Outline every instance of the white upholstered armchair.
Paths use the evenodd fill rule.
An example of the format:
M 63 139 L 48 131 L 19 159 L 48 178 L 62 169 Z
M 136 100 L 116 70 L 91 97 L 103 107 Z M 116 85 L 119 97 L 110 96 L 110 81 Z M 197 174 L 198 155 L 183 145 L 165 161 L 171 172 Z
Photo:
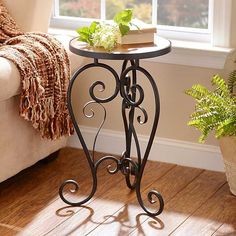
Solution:
M 31 124 L 19 116 L 19 105 L 18 107 L 19 100 L 18 95 L 21 89 L 20 77 L 16 67 L 12 62 L 0 57 L 0 182 L 1 182 L 14 175 L 23 169 L 28 167 L 35 163 L 39 160 L 44 158 L 66 145 L 67 139 L 65 138 L 55 141 L 43 140 L 37 132 L 33 129 Z M 11 14 L 15 19 L 20 28 L 26 32 L 31 31 L 39 31 L 46 32 L 48 29 L 49 22 L 52 5 L 52 0 L 19 0 L 15 1 L 11 0 L 3 0 L 3 1 Z

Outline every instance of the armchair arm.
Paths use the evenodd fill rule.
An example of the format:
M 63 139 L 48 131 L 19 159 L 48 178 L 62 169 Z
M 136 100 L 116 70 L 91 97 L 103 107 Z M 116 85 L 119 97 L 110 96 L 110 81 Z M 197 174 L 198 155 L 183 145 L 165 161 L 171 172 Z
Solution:
M 0 57 L 0 102 L 10 98 L 15 95 L 19 94 L 20 92 L 21 84 L 20 86 L 21 81 L 20 79 L 20 75 L 18 71 L 16 66 L 10 61 L 4 58 Z

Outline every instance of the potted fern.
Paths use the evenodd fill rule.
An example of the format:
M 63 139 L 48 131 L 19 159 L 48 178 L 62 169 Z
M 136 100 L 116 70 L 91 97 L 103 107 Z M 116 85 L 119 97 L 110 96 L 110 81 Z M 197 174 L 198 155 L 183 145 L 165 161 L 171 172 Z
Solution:
M 224 161 L 226 174 L 230 189 L 233 194 L 236 195 L 236 97 L 233 91 L 236 84 L 236 70 L 232 71 L 228 78 L 228 85 L 223 78 L 218 75 L 213 76 L 212 80 L 212 84 L 215 88 L 212 92 L 203 86 L 198 84 L 192 86 L 192 88 L 185 91 L 186 94 L 192 96 L 196 101 L 195 110 L 193 114 L 191 114 L 190 119 L 191 119 L 187 124 L 196 128 L 201 131 L 201 135 L 199 139 L 200 144 L 204 142 L 211 131 L 215 131 L 215 137 L 219 139 L 220 143 L 220 146 Z

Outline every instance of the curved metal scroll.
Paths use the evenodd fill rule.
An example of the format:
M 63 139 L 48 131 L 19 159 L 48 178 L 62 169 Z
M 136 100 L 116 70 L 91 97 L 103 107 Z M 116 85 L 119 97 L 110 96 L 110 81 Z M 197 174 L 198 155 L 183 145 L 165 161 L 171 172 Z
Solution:
M 85 117 L 89 118 L 93 118 L 95 114 L 93 109 L 91 107 L 90 112 L 91 112 L 90 114 L 86 113 L 86 109 L 92 104 L 96 104 L 100 105 L 100 106 L 103 110 L 104 115 L 103 118 L 102 122 L 101 122 L 96 134 L 94 140 L 92 151 L 92 160 L 94 164 L 95 158 L 95 151 L 97 139 L 100 132 L 105 122 L 106 118 L 106 110 L 104 106 L 102 104 L 95 101 L 90 101 L 86 103 L 83 108 L 83 113 Z
M 59 194 L 62 200 L 66 203 L 73 206 L 79 206 L 85 203 L 91 199 L 96 191 L 97 187 L 97 177 L 96 175 L 97 167 L 102 160 L 99 162 L 94 164 L 94 157 L 91 156 L 86 144 L 82 135 L 74 114 L 72 106 L 72 89 L 75 81 L 81 73 L 90 68 L 98 67 L 102 67 L 111 72 L 114 77 L 115 81 L 115 89 L 112 95 L 106 98 L 101 98 L 96 96 L 94 90 L 95 92 L 96 87 L 101 86 L 100 92 L 104 91 L 106 87 L 103 81 L 97 81 L 93 83 L 89 90 L 90 95 L 92 98 L 94 100 L 86 104 L 84 109 L 86 109 L 87 105 L 95 102 L 101 105 L 101 103 L 106 103 L 113 100 L 118 94 L 120 88 L 120 84 L 119 77 L 115 70 L 109 66 L 105 64 L 97 62 L 96 59 L 94 63 L 88 64 L 76 71 L 72 77 L 71 81 L 70 81 L 67 94 L 67 98 L 68 108 L 75 130 L 80 141 L 87 159 L 91 172 L 93 180 L 93 185 L 90 193 L 87 198 L 81 201 L 77 202 L 72 202 L 67 199 L 64 195 L 64 190 L 67 185 L 71 185 L 75 188 L 69 190 L 73 193 L 79 191 L 79 184 L 74 180 L 67 180 L 60 186 L 59 190 Z M 93 149 L 94 149 L 97 137 L 100 130 L 104 122 L 102 122 L 96 135 L 94 144 Z M 93 110 L 92 115 L 93 117 Z
M 157 201 L 153 199 L 156 197 L 159 203 L 158 210 L 153 212 L 146 207 L 143 201 L 141 194 L 141 189 L 140 189 L 143 173 L 151 148 L 155 135 L 158 123 L 160 111 L 160 103 L 158 90 L 155 82 L 152 76 L 143 68 L 139 66 L 138 61 L 131 61 L 131 66 L 126 68 L 127 62 L 125 66 L 123 64 L 123 68 L 121 76 L 121 94 L 123 98 L 122 112 L 126 134 L 126 141 L 129 146 L 126 146 L 126 151 L 129 150 L 129 152 L 126 157 L 130 157 L 130 148 L 132 136 L 133 136 L 135 143 L 137 152 L 138 160 L 138 172 L 135 184 L 131 184 L 128 176 L 126 180 L 128 187 L 136 189 L 136 195 L 141 207 L 150 215 L 153 216 L 159 215 L 163 210 L 164 206 L 164 202 L 162 197 L 160 193 L 155 190 L 149 191 L 147 198 L 150 203 L 153 204 Z M 148 121 L 148 116 L 146 110 L 140 106 L 145 95 L 141 86 L 137 84 L 136 79 L 136 71 L 143 73 L 150 83 L 153 90 L 155 101 L 155 114 L 152 128 L 149 140 L 142 160 L 141 155 L 139 141 L 133 124 L 134 120 L 134 112 L 136 108 L 140 110 L 143 115 L 143 119 L 138 115 L 137 120 L 140 124 L 144 124 Z M 127 84 L 127 77 L 129 72 L 132 72 L 133 85 Z M 130 109 L 129 114 L 129 123 L 126 117 L 125 109 Z M 136 99 L 136 95 L 137 91 L 139 93 L 139 97 L 140 98 Z

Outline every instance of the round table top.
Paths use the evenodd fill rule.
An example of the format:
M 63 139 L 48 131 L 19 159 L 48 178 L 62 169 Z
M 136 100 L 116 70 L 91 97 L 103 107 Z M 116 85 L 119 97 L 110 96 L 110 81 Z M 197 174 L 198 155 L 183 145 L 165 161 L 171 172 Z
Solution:
M 110 52 L 109 52 L 102 48 L 94 47 L 90 46 L 86 43 L 80 41 L 79 42 L 77 37 L 71 40 L 69 46 L 71 52 L 78 55 L 91 58 L 99 59 L 122 60 L 128 60 L 148 58 L 156 57 L 164 55 L 170 52 L 171 50 L 171 42 L 168 40 L 158 36 L 155 41 L 154 43 L 137 44 L 123 45 L 119 45 Z

